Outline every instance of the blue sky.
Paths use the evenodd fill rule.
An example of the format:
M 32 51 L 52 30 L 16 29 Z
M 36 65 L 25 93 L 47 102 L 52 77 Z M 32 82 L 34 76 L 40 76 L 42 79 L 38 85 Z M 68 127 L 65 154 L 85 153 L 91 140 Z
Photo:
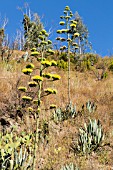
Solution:
M 58 24 L 60 20 L 60 15 L 62 15 L 64 8 L 67 4 L 71 9 L 74 14 L 77 11 L 82 18 L 84 23 L 88 28 L 90 34 L 89 35 L 89 41 L 91 41 L 93 48 L 95 52 L 102 56 L 104 56 L 109 55 L 107 56 L 113 55 L 113 0 L 55 0 L 25 0 L 27 1 L 21 0 L 0 0 L 0 11 L 2 18 L 5 16 L 9 19 L 9 21 L 6 28 L 6 33 L 7 33 L 11 36 L 15 35 L 16 31 L 16 29 L 20 28 L 22 19 L 22 13 L 17 9 L 18 5 L 20 7 L 24 7 L 24 3 L 26 2 L 29 4 L 31 11 L 36 12 L 38 13 L 44 23 L 46 29 L 52 28 L 53 32 L 53 33 L 50 38 L 55 41 L 54 31 L 55 33 L 58 28 Z

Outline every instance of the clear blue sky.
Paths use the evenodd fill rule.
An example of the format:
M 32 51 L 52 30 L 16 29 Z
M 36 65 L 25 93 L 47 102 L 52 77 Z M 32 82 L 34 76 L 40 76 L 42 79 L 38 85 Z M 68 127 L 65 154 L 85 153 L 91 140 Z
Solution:
M 0 12 L 3 18 L 5 15 L 9 20 L 8 24 L 6 28 L 6 32 L 12 36 L 16 33 L 16 29 L 20 27 L 22 19 L 22 13 L 17 9 L 18 5 L 19 7 L 23 7 L 25 2 L 29 3 L 29 5 L 31 9 L 31 11 L 36 12 L 38 13 L 40 17 L 43 17 L 42 21 L 43 21 L 45 26 L 47 29 L 52 28 L 55 32 L 57 29 L 60 18 L 59 18 L 63 11 L 65 6 L 69 5 L 74 14 L 77 10 L 79 14 L 83 19 L 84 23 L 88 28 L 90 34 L 89 35 L 89 40 L 92 42 L 93 48 L 96 52 L 97 53 L 103 56 L 109 55 L 113 55 L 113 0 L 25 0 L 27 1 L 21 0 L 0 0 Z M 54 33 L 50 38 L 54 39 Z

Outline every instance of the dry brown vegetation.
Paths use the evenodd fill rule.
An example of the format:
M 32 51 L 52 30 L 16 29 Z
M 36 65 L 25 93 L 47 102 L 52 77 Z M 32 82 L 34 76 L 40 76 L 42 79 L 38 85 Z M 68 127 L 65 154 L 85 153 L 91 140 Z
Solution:
M 113 74 L 108 71 L 108 78 L 98 81 L 94 74 L 92 70 L 82 72 L 76 71 L 73 66 L 71 73 L 71 100 L 73 104 L 76 104 L 77 110 L 81 111 L 83 104 L 85 105 L 88 100 L 95 102 L 97 106 L 97 110 L 93 113 L 89 113 L 85 110 L 75 118 L 66 120 L 61 123 L 55 124 L 51 119 L 52 111 L 48 111 L 43 110 L 43 109 L 48 107 L 49 104 L 54 103 L 59 107 L 65 108 L 68 100 L 67 97 L 67 71 L 61 69 L 55 68 L 51 71 L 57 73 L 61 76 L 61 80 L 57 82 L 52 85 L 58 90 L 58 94 L 44 98 L 42 104 L 42 119 L 46 120 L 49 125 L 49 133 L 48 138 L 49 142 L 40 143 L 37 155 L 37 169 L 50 170 L 54 169 L 56 170 L 60 170 L 62 166 L 68 163 L 72 162 L 78 165 L 81 170 L 113 170 Z M 19 79 L 22 75 L 21 71 L 26 63 L 17 63 L 14 61 L 10 61 L 9 63 L 1 62 L 0 65 L 0 113 L 0 120 L 6 120 L 5 127 L 9 128 L 12 124 L 16 124 L 18 128 L 18 132 L 22 130 L 33 129 L 34 125 L 32 118 L 27 119 L 25 114 L 22 121 L 18 116 L 15 120 L 15 110 L 14 106 L 17 101 L 17 83 Z M 94 118 L 101 121 L 104 132 L 105 137 L 101 147 L 100 147 L 94 152 L 87 156 L 79 155 L 74 152 L 72 148 L 72 144 L 77 141 L 79 128 L 84 126 L 85 121 L 87 124 L 89 117 L 93 119 Z M 101 58 L 97 64 L 102 63 L 109 63 L 113 58 Z M 22 83 L 26 83 L 26 77 L 22 77 Z M 3 128 L 1 125 L 1 129 Z

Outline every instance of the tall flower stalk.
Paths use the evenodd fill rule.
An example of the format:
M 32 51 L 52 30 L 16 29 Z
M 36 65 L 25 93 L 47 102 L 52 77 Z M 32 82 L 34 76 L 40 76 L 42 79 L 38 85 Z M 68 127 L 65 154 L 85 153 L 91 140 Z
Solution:
M 34 103 L 36 103 L 35 107 L 35 111 L 36 129 L 34 143 L 34 153 L 33 164 L 32 169 L 34 170 L 36 167 L 36 156 L 39 144 L 39 125 L 41 110 L 41 101 L 43 97 L 53 94 L 57 94 L 57 90 L 52 88 L 43 89 L 43 87 L 44 79 L 48 79 L 52 81 L 55 81 L 60 79 L 60 76 L 56 74 L 45 73 L 45 71 L 48 67 L 57 66 L 57 62 L 53 60 L 51 61 L 47 60 L 46 58 L 46 54 L 49 53 L 49 55 L 54 54 L 54 52 L 51 48 L 52 41 L 48 40 L 48 35 L 45 29 L 40 32 L 39 39 L 38 49 L 34 48 L 31 51 L 31 56 L 36 58 L 40 63 L 40 66 L 38 67 L 39 73 L 39 75 L 33 75 L 35 68 L 33 64 L 31 63 L 30 63 L 28 68 L 28 64 L 24 70 L 23 68 L 23 73 L 29 76 L 29 80 L 28 84 L 30 87 L 30 89 L 35 88 L 35 90 L 36 92 L 37 90 L 37 96 L 35 91 L 35 93 L 33 97 L 33 93 L 31 93 L 31 96 L 23 96 L 24 102 L 30 103 L 32 106 L 33 107 L 33 101 L 35 101 Z M 22 91 L 23 90 L 25 94 L 26 93 L 28 88 L 24 87 L 19 87 L 18 89 Z M 52 102 L 52 105 L 49 107 L 50 109 L 55 108 L 55 104 L 54 106 Z M 32 78 L 32 82 L 31 80 Z M 28 94 L 30 94 L 29 92 Z
M 60 48 L 61 51 L 65 51 L 67 52 L 68 64 L 68 104 L 69 104 L 71 100 L 70 91 L 70 56 L 71 52 L 77 51 L 75 50 L 79 48 L 76 42 L 76 37 L 80 36 L 78 35 L 80 34 L 76 32 L 76 28 L 77 22 L 73 20 L 72 21 L 73 14 L 69 7 L 70 6 L 66 6 L 64 10 L 64 15 L 59 17 L 64 21 L 60 21 L 59 23 L 62 27 L 66 27 L 64 29 L 58 30 L 57 29 L 57 33 L 61 35 L 63 34 L 65 37 L 66 38 L 62 37 L 58 37 L 55 39 L 65 43 L 65 45 L 61 47 Z

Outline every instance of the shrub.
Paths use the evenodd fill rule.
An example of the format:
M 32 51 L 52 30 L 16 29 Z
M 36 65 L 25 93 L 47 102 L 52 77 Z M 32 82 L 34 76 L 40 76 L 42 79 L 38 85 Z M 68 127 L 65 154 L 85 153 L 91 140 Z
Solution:
M 68 66 L 68 63 L 63 60 L 58 60 L 57 62 L 57 66 L 62 69 L 67 70 Z
M 109 66 L 108 68 L 110 72 L 111 70 L 113 73 L 113 61 L 112 61 Z

